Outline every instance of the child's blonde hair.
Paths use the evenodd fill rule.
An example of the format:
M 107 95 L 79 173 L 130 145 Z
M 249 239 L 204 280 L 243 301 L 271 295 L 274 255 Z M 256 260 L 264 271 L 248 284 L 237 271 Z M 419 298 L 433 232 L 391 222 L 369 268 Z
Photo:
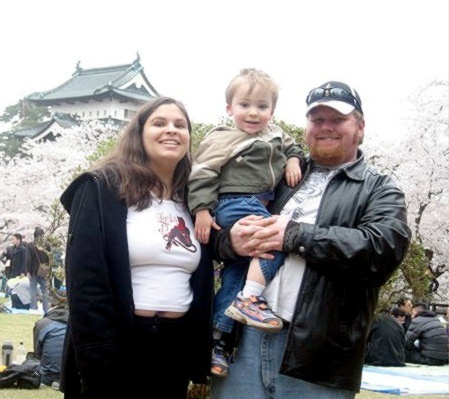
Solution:
M 256 85 L 260 85 L 264 87 L 272 93 L 273 111 L 277 105 L 279 87 L 268 74 L 260 70 L 253 68 L 244 68 L 231 81 L 228 86 L 225 93 L 226 103 L 231 104 L 236 91 L 239 86 L 245 83 L 249 83 L 249 94 L 253 91 Z

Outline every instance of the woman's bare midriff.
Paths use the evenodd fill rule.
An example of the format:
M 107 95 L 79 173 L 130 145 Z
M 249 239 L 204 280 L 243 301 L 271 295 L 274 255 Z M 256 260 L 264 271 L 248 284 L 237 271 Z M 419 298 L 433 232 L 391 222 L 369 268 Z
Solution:
M 148 317 L 154 317 L 156 316 L 168 318 L 177 318 L 181 317 L 186 313 L 184 312 L 178 312 L 164 311 L 160 311 L 144 310 L 136 309 L 134 313 L 139 316 Z

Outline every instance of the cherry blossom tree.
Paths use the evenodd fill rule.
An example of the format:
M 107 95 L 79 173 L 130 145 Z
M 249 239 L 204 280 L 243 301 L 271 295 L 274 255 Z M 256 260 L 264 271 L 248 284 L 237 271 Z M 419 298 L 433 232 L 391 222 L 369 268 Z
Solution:
M 421 88 L 409 98 L 410 109 L 408 113 L 409 117 L 405 121 L 407 134 L 394 140 L 383 147 L 370 141 L 370 159 L 379 168 L 393 176 L 405 193 L 408 213 L 408 224 L 412 231 L 414 244 L 423 247 L 419 254 L 425 265 L 425 276 L 431 283 L 427 290 L 428 297 L 435 301 L 447 302 L 449 298 L 449 274 L 448 270 L 449 244 L 449 169 L 448 92 L 448 82 L 434 81 Z M 409 279 L 415 279 L 415 275 L 411 273 Z
M 65 236 L 64 225 L 67 221 L 66 215 L 59 202 L 59 198 L 65 188 L 76 173 L 88 167 L 90 158 L 97 150 L 99 143 L 117 135 L 117 130 L 109 128 L 101 122 L 93 121 L 71 130 L 64 130 L 56 140 L 43 143 L 36 143 L 30 140 L 26 141 L 22 147 L 24 153 L 11 158 L 0 152 L 1 188 L 0 219 L 0 239 L 1 251 L 7 245 L 10 235 L 16 232 L 22 233 L 26 240 L 32 240 L 34 228 L 38 226 L 43 227 L 48 235 L 56 234 L 61 237 Z
M 445 290 L 441 291 L 442 299 L 448 302 L 449 231 L 449 172 L 448 87 L 448 82 L 432 82 L 411 98 L 411 117 L 408 123 L 409 134 L 404 141 L 402 149 L 403 153 L 403 158 L 398 171 L 399 176 L 406 186 L 407 198 L 407 206 L 409 214 L 409 224 L 417 241 L 424 245 L 429 263 L 428 270 L 432 277 L 433 283 L 433 290 L 437 290 L 439 281 L 444 282 Z M 438 278 L 444 274 L 444 278 Z
M 413 244 L 410 252 L 413 262 L 420 264 L 425 263 L 424 273 L 406 263 L 409 270 L 401 269 L 392 281 L 397 290 L 407 290 L 417 278 L 416 270 L 431 283 L 429 295 L 436 301 L 448 302 L 449 281 L 448 262 L 449 205 L 448 82 L 434 81 L 411 95 L 409 117 L 405 122 L 408 134 L 397 138 L 392 131 L 395 140 L 387 143 L 376 141 L 367 136 L 364 145 L 368 160 L 383 172 L 391 174 L 405 193 L 408 212 L 408 222 L 413 234 Z M 89 166 L 101 143 L 117 136 L 118 131 L 99 122 L 91 122 L 77 129 L 64 131 L 56 140 L 43 143 L 25 142 L 23 155 L 10 158 L 0 151 L 1 191 L 0 214 L 0 250 L 4 249 L 10 235 L 16 232 L 24 233 L 27 239 L 31 239 L 35 226 L 42 226 L 49 235 L 55 235 L 64 243 L 68 218 L 58 199 L 74 175 Z M 208 126 L 200 124 L 193 128 L 201 138 Z M 194 148 L 198 141 L 194 133 L 192 140 Z M 284 129 L 288 130 L 296 127 L 284 125 Z M 297 128 L 298 139 L 303 130 Z

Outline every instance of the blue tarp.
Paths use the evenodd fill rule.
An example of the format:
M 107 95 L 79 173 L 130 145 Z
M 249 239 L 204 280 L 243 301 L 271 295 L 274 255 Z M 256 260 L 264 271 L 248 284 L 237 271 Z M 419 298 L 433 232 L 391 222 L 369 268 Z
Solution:
M 431 366 L 412 364 L 407 363 L 406 367 L 381 367 L 365 365 L 363 369 L 361 389 L 375 391 L 381 393 L 385 393 L 399 395 L 444 395 L 449 394 L 449 366 Z

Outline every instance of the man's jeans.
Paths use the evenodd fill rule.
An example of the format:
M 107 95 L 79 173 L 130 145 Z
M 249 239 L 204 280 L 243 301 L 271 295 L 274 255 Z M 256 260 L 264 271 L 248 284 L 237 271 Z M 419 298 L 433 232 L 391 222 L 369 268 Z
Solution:
M 40 277 L 36 275 L 30 277 L 30 298 L 31 300 L 30 305 L 30 309 L 38 309 L 37 298 L 38 291 L 37 286 L 39 284 L 42 297 L 43 309 L 44 315 L 49 309 L 49 296 L 46 277 Z
M 350 391 L 332 388 L 314 384 L 278 373 L 285 345 L 287 334 L 287 327 L 277 333 L 260 331 L 252 327 L 244 326 L 239 343 L 239 347 L 234 362 L 231 363 L 229 375 L 225 378 L 213 377 L 212 382 L 211 399 L 310 399 L 314 398 L 327 399 L 355 399 L 355 393 Z

